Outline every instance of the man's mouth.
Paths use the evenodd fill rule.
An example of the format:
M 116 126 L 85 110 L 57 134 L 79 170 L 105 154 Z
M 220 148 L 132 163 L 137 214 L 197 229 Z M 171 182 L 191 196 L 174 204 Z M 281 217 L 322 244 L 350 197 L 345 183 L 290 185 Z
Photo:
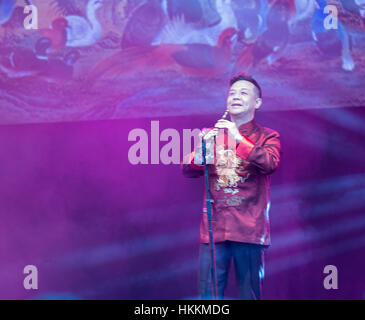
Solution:
M 242 104 L 234 103 L 236 104 L 232 104 L 233 107 L 238 106 L 242 106 Z

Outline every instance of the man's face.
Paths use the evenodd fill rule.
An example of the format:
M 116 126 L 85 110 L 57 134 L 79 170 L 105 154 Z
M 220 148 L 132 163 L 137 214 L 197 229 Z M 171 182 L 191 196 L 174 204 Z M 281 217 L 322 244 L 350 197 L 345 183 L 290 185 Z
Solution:
M 228 94 L 227 102 L 227 106 L 228 110 L 231 115 L 237 115 L 242 113 L 250 115 L 254 115 L 256 109 L 258 109 L 261 105 L 261 100 L 258 96 L 257 90 L 255 85 L 248 81 L 241 80 L 234 83 L 231 87 Z

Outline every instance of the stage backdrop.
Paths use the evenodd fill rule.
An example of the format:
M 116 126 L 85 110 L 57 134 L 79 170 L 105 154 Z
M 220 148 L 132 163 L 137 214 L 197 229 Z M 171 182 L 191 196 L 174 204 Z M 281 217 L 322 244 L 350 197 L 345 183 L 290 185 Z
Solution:
M 29 123 L 111 119 L 217 113 L 223 110 L 228 79 L 238 72 L 250 73 L 259 80 L 263 87 L 267 110 L 294 110 L 312 108 L 331 108 L 364 105 L 364 23 L 364 11 L 361 0 L 214 0 L 0 0 L 0 123 Z M 336 5 L 338 16 L 337 24 L 324 12 L 328 4 Z M 31 6 L 28 12 L 24 13 L 24 7 Z

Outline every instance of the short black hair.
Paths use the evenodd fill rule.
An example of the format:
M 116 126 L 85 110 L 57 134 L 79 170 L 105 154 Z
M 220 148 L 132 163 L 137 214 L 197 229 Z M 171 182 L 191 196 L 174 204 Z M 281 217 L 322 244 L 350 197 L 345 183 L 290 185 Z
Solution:
M 262 98 L 262 90 L 259 84 L 258 83 L 252 76 L 244 74 L 245 73 L 240 73 L 240 74 L 233 76 L 230 80 L 230 86 L 239 81 L 247 81 L 253 84 L 257 89 L 259 98 Z

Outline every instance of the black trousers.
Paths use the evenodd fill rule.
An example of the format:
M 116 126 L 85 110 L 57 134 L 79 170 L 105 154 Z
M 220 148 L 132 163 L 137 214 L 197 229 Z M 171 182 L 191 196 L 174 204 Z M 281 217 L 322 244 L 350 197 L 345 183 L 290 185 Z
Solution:
M 264 276 L 264 251 L 267 247 L 262 245 L 228 241 L 215 243 L 215 251 L 218 298 L 223 300 L 225 288 L 227 284 L 228 274 L 232 257 L 234 262 L 235 271 L 239 289 L 239 298 L 245 300 L 261 300 L 262 281 Z M 200 259 L 199 282 L 199 288 L 201 299 L 212 299 L 211 263 L 209 244 L 200 244 L 199 261 Z

